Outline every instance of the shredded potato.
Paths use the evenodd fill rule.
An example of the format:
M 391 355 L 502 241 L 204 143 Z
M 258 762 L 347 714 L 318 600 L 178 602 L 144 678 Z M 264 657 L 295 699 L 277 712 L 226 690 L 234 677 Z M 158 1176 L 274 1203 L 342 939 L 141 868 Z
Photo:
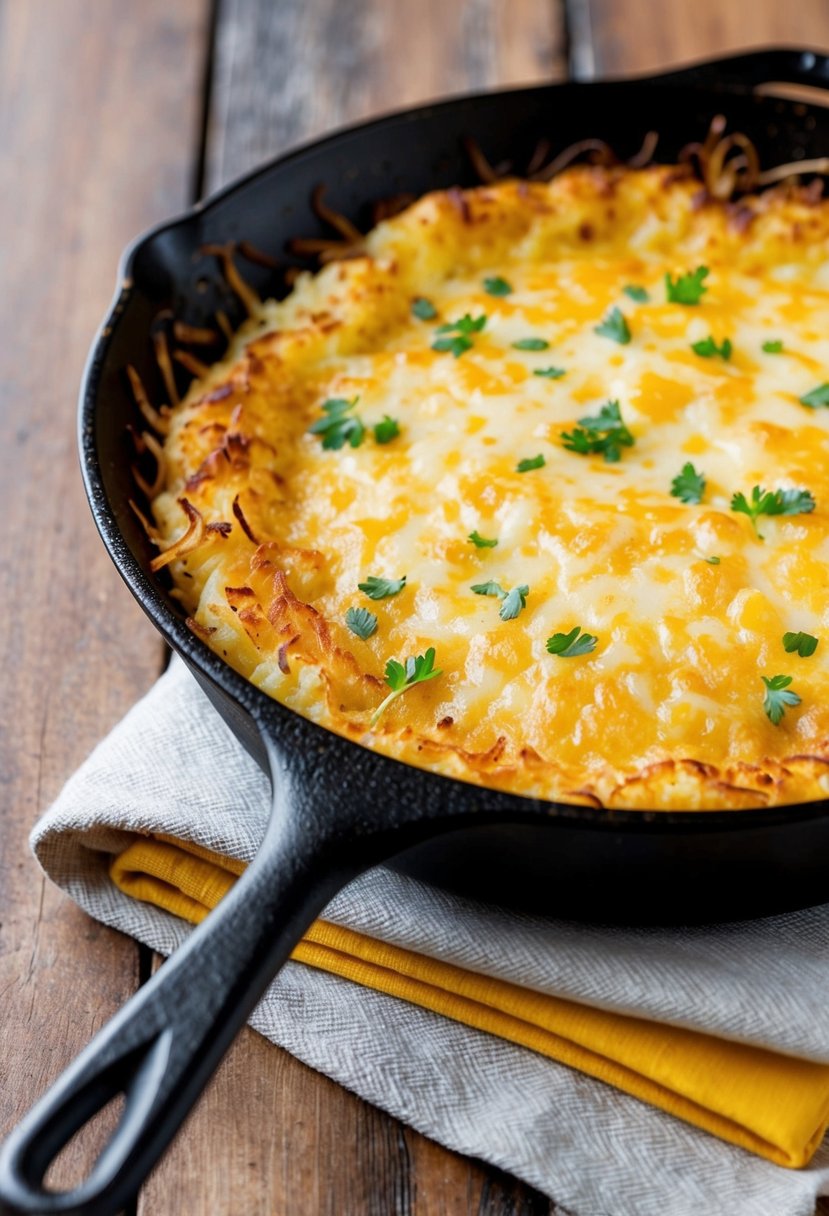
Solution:
M 690 155 L 703 160 L 707 188 L 675 166 L 574 165 L 547 181 L 492 180 L 477 189 L 431 193 L 364 236 L 339 226 L 353 256 L 299 276 L 287 300 L 260 303 L 236 276 L 232 284 L 251 314 L 221 361 L 199 373 L 182 402 L 161 415 L 136 388 L 142 414 L 164 436 L 163 487 L 151 503 L 160 552 L 196 632 L 258 687 L 326 727 L 413 764 L 515 792 L 575 803 L 654 809 L 739 809 L 827 797 L 829 784 L 829 409 L 800 400 L 829 380 L 829 205 L 786 187 L 727 201 L 719 184 L 759 172 L 745 145 L 717 143 L 717 132 Z M 563 439 L 614 401 L 631 438 L 610 461 L 601 448 L 583 453 Z M 387 694 L 386 663 L 423 654 L 431 646 L 441 675 L 407 689 L 369 729 L 372 714 Z M 815 509 L 750 518 L 731 505 L 754 488 L 810 496 Z M 359 444 L 324 448 L 325 401 L 345 401 Z M 764 679 L 786 673 L 798 698 L 776 723 L 764 708 Z M 593 649 L 570 657 L 548 651 L 547 639 L 578 626 L 596 640 Z M 698 302 L 675 302 L 665 285 L 705 267 Z M 699 501 L 682 501 L 671 488 L 687 463 L 705 480 Z M 529 589 L 514 618 L 502 618 L 500 592 L 474 593 L 486 584 Z M 370 609 L 378 626 L 365 640 L 347 628 L 348 608 Z M 400 581 L 403 589 L 374 601 L 357 588 L 370 576 Z M 799 630 L 820 639 L 809 658 L 785 650 L 782 635 Z M 380 443 L 373 430 L 388 415 L 399 433 Z M 438 329 L 485 316 L 480 329 Z M 230 268 L 232 255 L 224 245 L 212 251 Z M 498 543 L 476 546 L 471 533 Z

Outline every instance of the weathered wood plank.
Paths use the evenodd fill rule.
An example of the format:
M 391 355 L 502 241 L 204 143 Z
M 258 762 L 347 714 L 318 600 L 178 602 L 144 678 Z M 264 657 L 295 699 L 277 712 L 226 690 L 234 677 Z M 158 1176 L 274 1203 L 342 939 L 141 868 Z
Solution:
M 0 842 L 0 990 L 3 994 L 3 1051 L 0 1057 L 0 1135 L 14 1122 L 136 986 L 138 950 L 133 942 L 93 922 L 43 881 L 25 841 L 35 817 L 85 755 L 157 675 L 162 646 L 129 597 L 97 538 L 81 488 L 75 444 L 75 398 L 84 357 L 113 290 L 120 249 L 136 231 L 184 204 L 192 186 L 208 8 L 206 0 L 147 0 L 139 7 L 104 0 L 91 9 L 83 0 L 31 0 L 0 6 L 0 139 L 6 170 L 0 179 L 0 229 L 3 234 L 0 305 L 4 368 L 0 397 L 0 576 L 8 598 L 0 649 L 0 782 L 4 828 Z M 89 1161 L 90 1139 L 79 1141 L 56 1181 L 79 1176 Z
M 657 6 L 650 0 L 567 0 L 571 40 L 571 62 L 574 73 L 581 78 L 655 70 L 683 62 L 770 44 L 825 48 L 829 45 L 829 9 L 824 0 L 800 0 L 795 4 L 784 4 L 777 0 L 745 0 L 741 3 L 727 3 L 722 0 L 660 0 Z
M 206 166 L 206 187 L 208 192 L 265 159 L 328 130 L 380 112 L 443 95 L 494 86 L 554 79 L 565 74 L 562 0 L 511 0 L 508 6 L 496 0 L 463 0 L 449 5 L 440 0 L 349 0 L 280 0 L 276 4 L 255 0 L 220 0 Z
M 146 1184 L 138 1204 L 139 1216 L 173 1216 L 185 1207 L 190 1216 L 235 1216 L 239 1213 L 290 1213 L 294 1216 L 490 1216 L 554 1216 L 555 1210 L 546 1198 L 496 1170 L 454 1154 L 389 1117 L 248 1030 L 236 1042 L 179 1138 Z
M 434 0 L 356 0 L 347 4 L 333 0 L 220 0 L 205 176 L 208 190 L 298 142 L 362 117 L 436 96 L 504 84 L 552 79 L 565 72 L 562 11 L 558 0 L 467 0 L 450 5 Z M 550 1216 L 547 1200 L 511 1179 L 440 1148 L 246 1031 L 235 1045 L 184 1132 L 146 1186 L 138 1207 L 142 1216 L 170 1216 L 183 1204 L 193 1216 L 235 1216 L 241 1212 L 289 1212 L 298 1216 L 473 1216 Z

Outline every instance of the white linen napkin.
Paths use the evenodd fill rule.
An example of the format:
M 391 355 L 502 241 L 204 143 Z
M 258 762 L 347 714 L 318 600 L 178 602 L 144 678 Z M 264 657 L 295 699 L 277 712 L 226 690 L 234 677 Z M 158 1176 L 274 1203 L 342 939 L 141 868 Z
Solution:
M 484 1159 L 532 1184 L 574 1216 L 812 1216 L 817 1195 L 829 1192 L 829 1143 L 825 1142 L 806 1170 L 786 1170 L 721 1141 L 614 1089 L 523 1048 L 311 967 L 291 961 L 285 966 L 250 1019 L 253 1027 L 309 1065 L 455 1151 Z M 685 930 L 622 929 L 546 921 L 470 903 L 379 867 L 350 884 L 327 908 L 322 917 L 381 940 L 552 995 L 695 1029 L 829 1064 L 829 906 L 764 920 Z M 32 845 L 44 871 L 91 915 L 167 955 L 190 933 L 190 925 L 118 891 L 107 876 L 113 854 L 123 851 L 137 833 L 163 832 L 241 860 L 253 857 L 271 805 L 268 780 L 232 736 L 185 668 L 175 659 L 168 673 L 93 752 L 33 831 Z

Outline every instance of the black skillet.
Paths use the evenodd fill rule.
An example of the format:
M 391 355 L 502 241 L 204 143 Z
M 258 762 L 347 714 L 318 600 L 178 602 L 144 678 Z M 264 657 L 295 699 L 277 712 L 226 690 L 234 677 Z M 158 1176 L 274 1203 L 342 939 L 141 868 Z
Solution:
M 10 1135 L 0 1155 L 0 1213 L 114 1213 L 128 1203 L 179 1127 L 270 980 L 331 896 L 354 876 L 379 862 L 464 895 L 544 914 L 661 923 L 758 916 L 829 899 L 829 801 L 771 809 L 722 813 L 622 812 L 537 801 L 481 788 L 401 764 L 345 740 L 292 713 L 244 680 L 189 632 L 175 601 L 146 573 L 151 552 L 127 501 L 134 494 L 125 431 L 135 414 L 122 371 L 130 363 L 162 394 L 148 336 L 159 309 L 198 325 L 229 303 L 196 254 L 204 243 L 244 239 L 280 257 L 289 238 L 320 230 L 307 204 L 315 184 L 327 183 L 329 204 L 358 221 L 368 200 L 475 182 L 461 142 L 473 136 L 493 163 L 509 159 L 520 173 L 542 136 L 561 149 L 581 138 L 601 136 L 624 158 L 634 154 L 648 129 L 660 130 L 659 160 L 672 161 L 684 144 L 701 136 L 719 111 L 755 142 L 763 165 L 829 154 L 829 114 L 755 92 L 758 86 L 777 81 L 829 88 L 828 57 L 796 50 L 769 50 L 698 65 L 655 78 L 595 84 L 568 84 L 479 95 L 422 107 L 347 130 L 273 162 L 186 214 L 141 238 L 125 256 L 120 292 L 89 359 L 81 395 L 80 441 L 87 492 L 99 531 L 123 579 L 171 646 L 181 654 L 223 718 L 273 778 L 273 811 L 258 856 L 219 907 L 103 1030 Z M 50 1192 L 42 1184 L 47 1167 L 77 1130 L 119 1092 L 127 1096 L 119 1125 L 87 1179 L 69 1193 Z M 272 275 L 257 267 L 253 284 L 264 294 L 277 288 Z

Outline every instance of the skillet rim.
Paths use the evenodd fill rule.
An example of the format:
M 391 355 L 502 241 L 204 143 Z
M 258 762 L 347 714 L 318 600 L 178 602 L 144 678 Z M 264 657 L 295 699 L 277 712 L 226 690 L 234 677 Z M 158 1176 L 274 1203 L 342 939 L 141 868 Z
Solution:
M 119 260 L 115 293 L 92 344 L 83 369 L 78 400 L 78 448 L 84 488 L 97 530 L 118 573 L 165 642 L 252 718 L 259 733 L 278 740 L 270 720 L 274 718 L 308 727 L 311 737 L 321 731 L 329 747 L 367 752 L 389 767 L 391 780 L 403 780 L 414 771 L 420 781 L 433 786 L 436 796 L 460 788 L 483 805 L 468 812 L 494 815 L 503 822 L 563 821 L 568 827 L 652 834 L 708 834 L 780 827 L 829 817 L 829 798 L 760 808 L 719 811 L 610 808 L 542 800 L 467 781 L 402 761 L 341 735 L 297 713 L 260 690 L 186 628 L 185 623 L 168 604 L 164 590 L 149 575 L 131 549 L 121 531 L 104 484 L 96 430 L 100 380 L 117 325 L 136 287 L 131 271 L 140 252 L 160 236 L 186 226 L 256 182 L 306 155 L 340 145 L 352 136 L 404 121 L 416 122 L 422 115 L 477 102 L 495 95 L 509 96 L 553 94 L 563 89 L 590 89 L 594 84 L 619 88 L 647 84 L 684 88 L 721 97 L 737 91 L 716 89 L 710 80 L 693 80 L 694 70 L 713 70 L 743 56 L 729 55 L 690 62 L 657 74 L 649 73 L 597 81 L 569 80 L 546 84 L 478 90 L 400 108 L 361 122 L 349 124 L 305 142 L 259 165 L 171 217 L 149 227 L 128 243 Z M 812 54 L 802 48 L 770 46 L 759 48 L 753 55 Z

